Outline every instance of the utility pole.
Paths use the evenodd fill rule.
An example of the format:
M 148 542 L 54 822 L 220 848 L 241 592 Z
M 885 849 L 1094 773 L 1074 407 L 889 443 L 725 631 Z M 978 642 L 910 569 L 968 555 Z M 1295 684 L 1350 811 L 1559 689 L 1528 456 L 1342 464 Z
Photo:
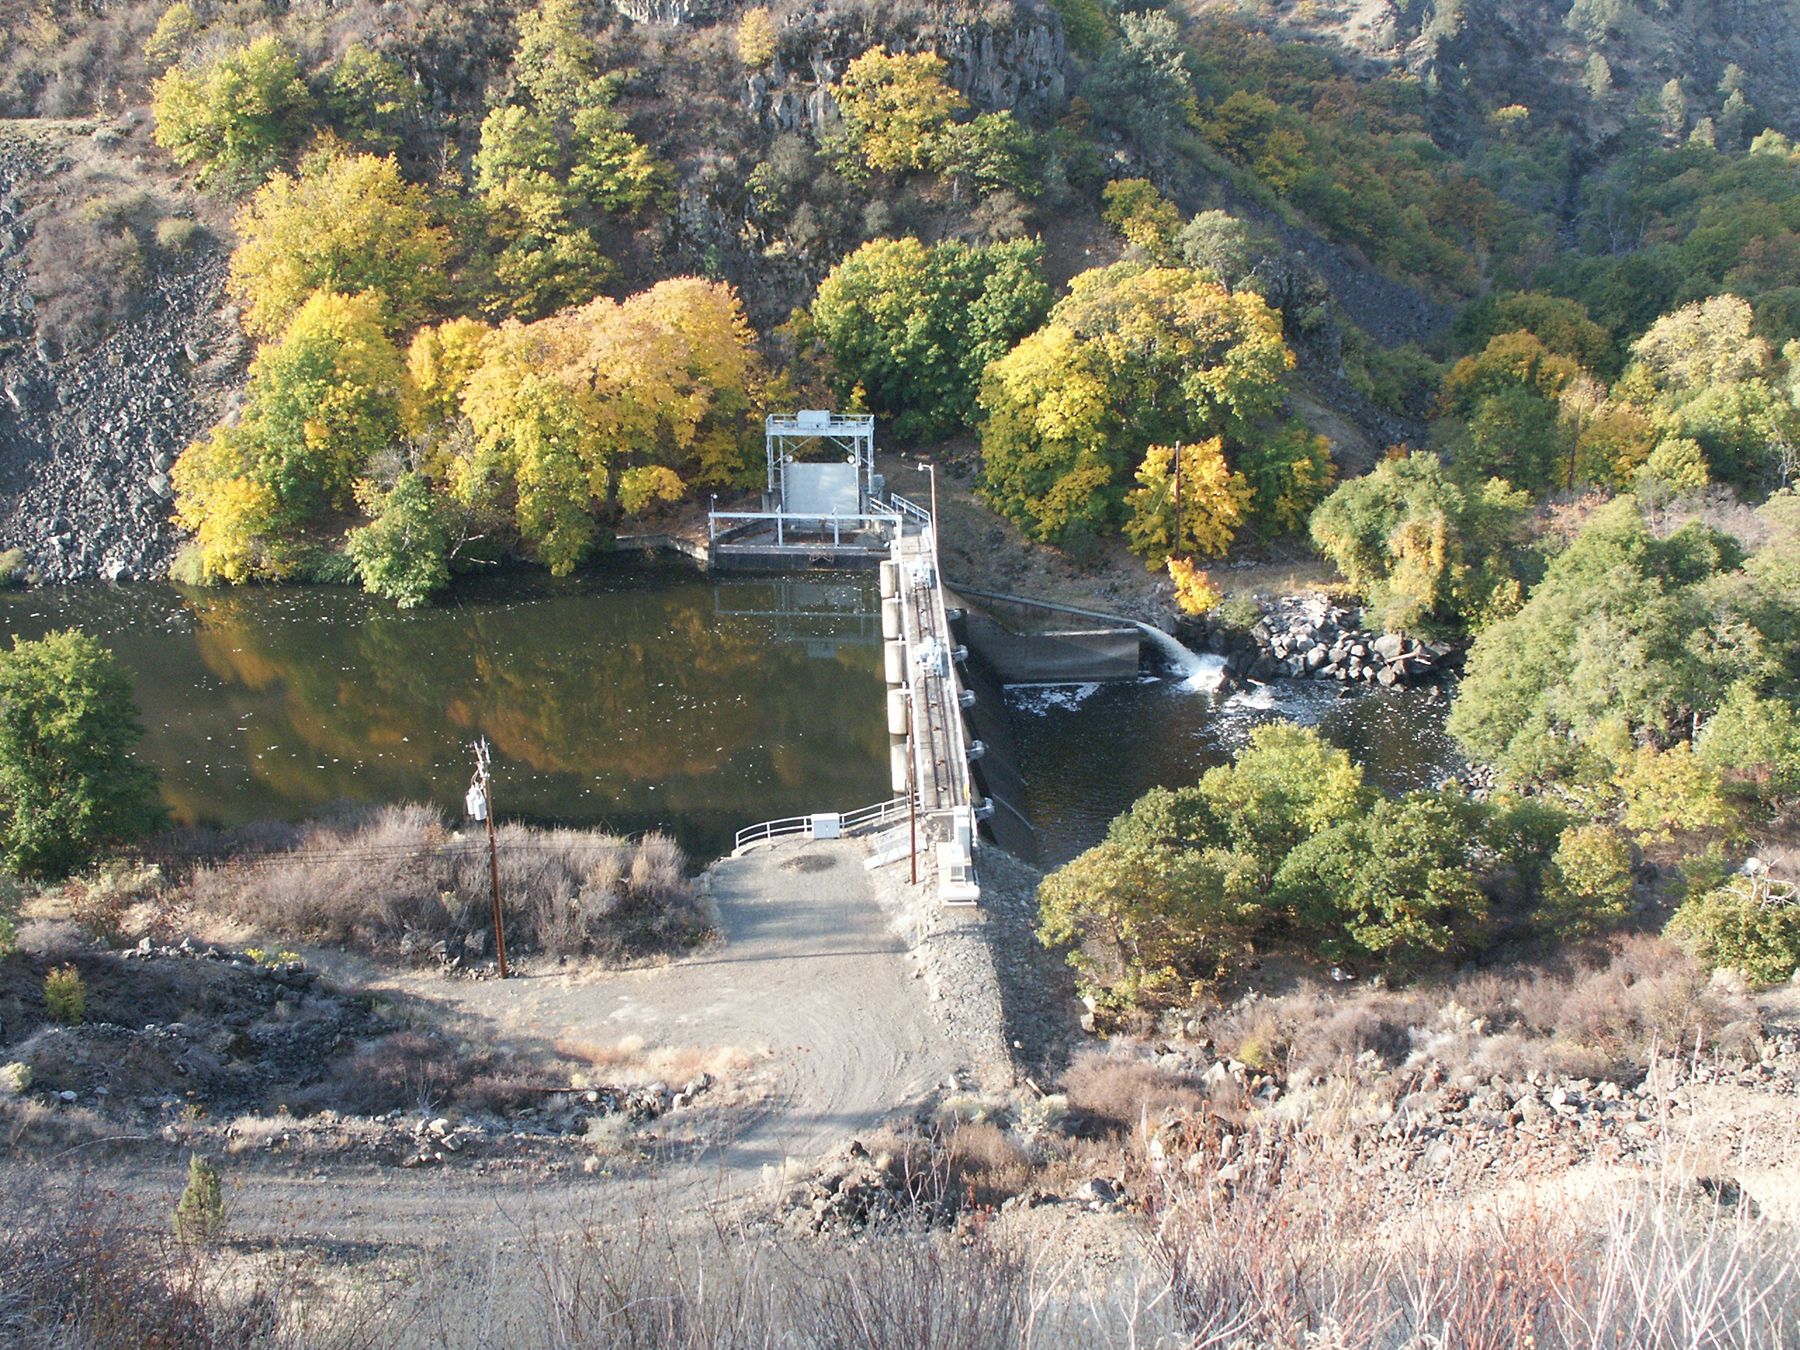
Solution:
M 467 800 L 471 814 L 485 822 L 490 854 L 490 874 L 493 924 L 499 978 L 509 978 L 498 875 L 496 834 L 493 815 L 489 748 L 484 736 L 472 744 L 477 766 Z

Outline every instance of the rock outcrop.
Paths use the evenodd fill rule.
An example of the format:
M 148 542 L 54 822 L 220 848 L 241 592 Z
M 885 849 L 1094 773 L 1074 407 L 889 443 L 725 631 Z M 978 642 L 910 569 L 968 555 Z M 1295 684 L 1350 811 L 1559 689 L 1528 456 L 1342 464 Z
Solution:
M 1451 643 L 1426 641 L 1396 633 L 1375 633 L 1363 627 L 1360 611 L 1334 604 L 1321 595 L 1286 597 L 1272 603 L 1247 631 L 1220 622 L 1186 621 L 1177 633 L 1188 645 L 1225 657 L 1228 678 L 1262 684 L 1279 679 L 1334 681 L 1347 688 L 1408 686 L 1436 682 L 1460 666 L 1463 652 Z
M 847 64 L 872 46 L 938 55 L 948 63 L 947 80 L 979 111 L 1013 110 L 1026 117 L 1059 108 L 1069 89 L 1072 70 L 1061 21 L 1053 10 L 1019 6 L 998 20 L 942 5 L 893 19 L 875 20 L 864 14 L 834 9 L 790 16 L 782 31 L 777 55 L 769 67 L 748 77 L 744 99 L 745 110 L 772 132 L 827 131 L 835 126 L 838 111 L 828 89 Z

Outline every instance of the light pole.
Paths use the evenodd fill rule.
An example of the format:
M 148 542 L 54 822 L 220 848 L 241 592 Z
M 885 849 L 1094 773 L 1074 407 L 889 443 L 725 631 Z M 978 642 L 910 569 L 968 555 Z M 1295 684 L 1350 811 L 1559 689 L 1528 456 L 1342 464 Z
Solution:
M 930 475 L 931 487 L 931 513 L 933 537 L 933 550 L 935 559 L 937 542 L 936 535 L 938 509 L 937 504 L 937 494 L 934 461 L 919 461 L 915 467 L 922 472 L 926 472 Z

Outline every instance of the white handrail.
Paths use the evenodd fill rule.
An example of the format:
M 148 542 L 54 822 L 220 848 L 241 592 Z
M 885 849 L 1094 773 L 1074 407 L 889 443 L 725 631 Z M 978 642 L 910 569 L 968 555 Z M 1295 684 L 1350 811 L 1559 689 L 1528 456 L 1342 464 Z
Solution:
M 751 845 L 780 837 L 803 834 L 811 837 L 815 815 L 805 815 L 761 822 L 738 831 L 734 838 L 734 856 Z M 910 800 L 906 797 L 899 797 L 839 814 L 839 829 L 843 834 L 884 823 L 906 813 Z
M 897 492 L 889 492 L 890 500 L 901 513 L 909 515 L 923 523 L 929 525 L 932 519 L 928 510 L 912 502 Z

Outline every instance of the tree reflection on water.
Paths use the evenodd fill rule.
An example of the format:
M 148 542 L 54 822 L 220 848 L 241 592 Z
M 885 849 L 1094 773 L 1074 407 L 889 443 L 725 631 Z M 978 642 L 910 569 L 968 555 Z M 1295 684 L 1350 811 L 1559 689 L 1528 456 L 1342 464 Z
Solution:
M 455 807 L 468 781 L 468 740 L 485 734 L 496 751 L 496 799 L 503 814 L 620 829 L 671 828 L 697 853 L 716 851 L 743 824 L 769 817 L 857 806 L 888 796 L 880 650 L 869 616 L 876 606 L 871 579 L 713 582 L 675 568 L 614 566 L 563 582 L 518 575 L 461 586 L 447 603 L 422 611 L 398 612 L 355 592 L 321 588 L 182 592 L 166 587 L 87 587 L 14 595 L 0 605 L 0 632 L 30 637 L 54 627 L 79 626 L 108 644 L 133 672 L 149 735 L 140 753 L 162 767 L 165 798 L 180 821 L 225 823 L 315 814 L 340 802 L 417 800 Z

